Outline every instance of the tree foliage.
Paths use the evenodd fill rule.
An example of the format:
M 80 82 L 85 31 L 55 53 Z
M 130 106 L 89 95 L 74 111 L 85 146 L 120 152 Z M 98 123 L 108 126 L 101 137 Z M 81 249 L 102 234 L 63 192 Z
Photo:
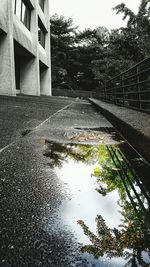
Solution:
M 52 59 L 52 73 L 53 87 L 87 90 L 95 90 L 107 80 L 126 70 L 138 62 L 149 56 L 150 52 L 150 0 L 141 0 L 137 14 L 136 14 L 123 3 L 120 4 L 113 8 L 116 14 L 123 14 L 123 20 L 127 21 L 126 27 L 110 30 L 100 26 L 94 29 L 85 29 L 79 32 L 78 28 L 73 25 L 73 21 L 71 18 L 67 19 L 64 17 L 56 14 L 51 17 L 51 37 Z
M 59 16 L 56 14 L 51 17 L 50 23 L 51 21 L 51 50 L 52 58 L 51 56 L 52 66 L 52 81 L 53 87 L 61 86 L 62 87 L 70 88 L 70 76 L 68 75 L 68 71 L 71 64 L 71 62 L 70 62 L 72 58 L 71 54 L 74 49 L 75 43 L 75 32 L 76 28 L 73 25 L 73 21 L 71 18 L 67 19 L 66 20 L 64 16 Z

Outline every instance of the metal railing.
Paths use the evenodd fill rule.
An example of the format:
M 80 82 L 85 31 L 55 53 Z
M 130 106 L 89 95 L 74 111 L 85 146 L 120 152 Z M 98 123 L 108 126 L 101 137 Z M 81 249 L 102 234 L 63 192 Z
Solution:
M 113 103 L 117 105 L 123 106 L 145 112 L 150 113 L 150 57 L 147 58 L 136 65 L 124 72 L 110 80 L 106 82 L 104 87 L 101 88 L 100 97 L 102 100 Z

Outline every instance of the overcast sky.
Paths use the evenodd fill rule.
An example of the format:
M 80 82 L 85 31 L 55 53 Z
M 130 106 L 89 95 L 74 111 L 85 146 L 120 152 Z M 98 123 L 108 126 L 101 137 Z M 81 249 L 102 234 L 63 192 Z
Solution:
M 72 17 L 75 25 L 79 26 L 79 29 L 83 30 L 82 29 L 90 27 L 90 28 L 94 28 L 98 26 L 104 26 L 110 29 L 113 28 L 117 28 L 125 25 L 125 22 L 122 21 L 122 15 L 116 15 L 112 8 L 118 4 L 122 2 L 124 2 L 132 11 L 137 12 L 139 4 L 140 4 L 140 0 L 50 0 L 51 6 L 51 15 L 55 13 L 57 13 L 61 15 L 63 15 L 67 18 Z

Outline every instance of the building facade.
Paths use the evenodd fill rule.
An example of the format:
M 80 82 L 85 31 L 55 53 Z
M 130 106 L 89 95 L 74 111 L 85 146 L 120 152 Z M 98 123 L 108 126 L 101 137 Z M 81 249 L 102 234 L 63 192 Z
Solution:
M 50 54 L 50 25 L 49 4 L 49 0 L 0 0 L 0 95 L 15 95 L 18 93 L 32 95 L 51 95 L 51 77 Z

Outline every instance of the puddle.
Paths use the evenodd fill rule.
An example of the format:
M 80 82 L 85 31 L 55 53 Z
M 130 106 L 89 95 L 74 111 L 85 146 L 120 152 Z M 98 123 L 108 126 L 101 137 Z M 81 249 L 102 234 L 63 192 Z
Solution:
M 61 214 L 64 225 L 69 225 L 81 246 L 82 257 L 87 260 L 89 266 L 150 266 L 150 225 L 149 221 L 150 215 L 149 207 L 150 195 L 148 185 L 148 178 L 150 169 L 146 162 L 126 143 L 117 144 L 76 144 L 72 143 L 66 144 L 62 144 L 51 142 L 47 142 L 44 154 L 49 160 L 49 165 L 64 184 L 68 197 L 61 207 Z

